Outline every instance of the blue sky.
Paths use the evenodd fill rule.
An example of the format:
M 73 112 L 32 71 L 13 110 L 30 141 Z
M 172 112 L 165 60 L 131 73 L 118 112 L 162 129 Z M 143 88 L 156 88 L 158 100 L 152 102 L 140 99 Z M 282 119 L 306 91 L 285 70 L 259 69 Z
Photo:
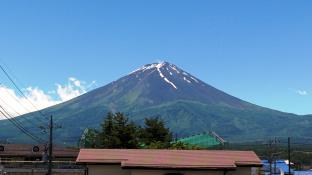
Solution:
M 37 88 L 47 93 L 56 89 L 56 84 L 65 86 L 68 82 L 70 77 L 75 77 L 87 87 L 94 79 L 98 87 L 104 85 L 130 72 L 140 66 L 160 60 L 166 60 L 184 69 L 207 83 L 232 95 L 256 104 L 283 111 L 301 114 L 312 114 L 312 33 L 312 1 L 307 0 L 297 1 L 278 0 L 250 1 L 221 1 L 204 0 L 186 1 L 181 0 L 161 1 L 96 1 L 62 0 L 48 1 L 23 1 L 11 0 L 0 2 L 0 59 L 8 65 L 10 69 L 23 84 L 24 88 L 30 87 Z M 1 83 L 9 87 L 7 80 L 1 75 Z

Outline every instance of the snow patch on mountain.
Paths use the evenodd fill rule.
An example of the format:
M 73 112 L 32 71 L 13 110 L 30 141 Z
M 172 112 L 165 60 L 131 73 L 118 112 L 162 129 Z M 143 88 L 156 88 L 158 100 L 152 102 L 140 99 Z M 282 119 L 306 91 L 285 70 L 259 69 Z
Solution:
M 175 85 L 175 84 L 171 82 L 166 78 L 164 78 L 165 81 L 171 85 L 176 89 L 178 89 Z
M 164 64 L 163 62 L 162 64 L 160 64 L 156 65 L 157 71 L 158 71 L 161 78 L 162 78 L 169 84 L 176 89 L 177 89 L 176 85 L 167 79 L 163 74 L 160 69 Z
M 139 72 L 144 72 L 148 70 L 158 71 L 160 77 L 167 83 L 171 85 L 174 89 L 178 89 L 178 88 L 174 82 L 172 81 L 167 77 L 164 75 L 169 75 L 175 77 L 173 78 L 179 77 L 185 81 L 186 82 L 190 84 L 193 82 L 197 83 L 201 83 L 197 79 L 191 76 L 192 75 L 180 69 L 174 65 L 167 62 L 160 62 L 158 63 L 148 64 L 132 72 L 131 74 Z M 178 75 L 176 74 L 180 74 L 180 76 Z
M 199 83 L 199 81 L 195 78 L 190 76 L 190 78 L 196 82 L 197 83 Z
M 189 82 L 187 83 L 191 83 L 192 82 L 185 77 L 183 77 L 184 81 Z
M 145 65 L 140 68 L 139 68 L 135 70 L 130 73 L 131 74 L 135 73 L 139 71 L 146 72 L 144 71 L 156 68 L 160 68 L 164 66 L 165 64 L 165 62 L 159 62 L 161 63 L 157 63 Z
M 187 76 L 189 75 L 185 72 L 182 73 L 182 74 Z
M 178 73 L 179 75 L 180 73 L 176 67 L 171 65 L 170 64 L 171 69 L 172 69 Z

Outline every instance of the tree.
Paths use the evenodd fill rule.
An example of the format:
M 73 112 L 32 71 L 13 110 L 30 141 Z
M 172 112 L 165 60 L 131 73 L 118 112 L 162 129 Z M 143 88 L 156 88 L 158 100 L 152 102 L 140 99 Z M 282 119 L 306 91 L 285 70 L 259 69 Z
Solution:
M 158 148 L 156 149 L 164 148 L 168 148 L 170 147 L 170 143 L 172 140 L 172 134 L 169 129 L 165 127 L 164 121 L 157 117 L 153 118 L 146 118 L 145 120 L 145 124 L 144 128 L 141 129 L 141 137 L 142 141 L 147 148 Z
M 86 128 L 81 138 L 80 143 L 80 147 L 85 148 L 96 148 L 98 144 L 97 142 L 98 138 L 98 132 L 94 129 L 92 129 Z
M 170 146 L 170 149 L 181 150 L 198 150 L 202 149 L 202 148 L 196 145 L 188 144 L 189 143 L 178 142 L 174 142 L 176 143 L 172 143 Z
M 113 148 L 115 144 L 116 145 L 118 141 L 114 135 L 115 135 L 114 126 L 113 119 L 114 121 L 114 114 L 110 112 L 106 115 L 106 117 L 101 125 L 101 131 L 98 136 L 99 141 L 100 145 L 98 146 L 101 148 Z
M 138 129 L 136 125 L 132 122 L 129 122 L 129 119 L 122 113 L 108 113 L 105 120 L 104 121 L 101 125 L 102 129 L 100 133 L 99 132 L 100 146 L 102 148 L 138 148 Z
M 129 119 L 122 113 L 116 113 L 113 119 L 115 120 L 113 121 L 115 126 L 114 131 L 114 135 L 112 136 L 116 137 L 119 142 L 118 141 L 114 148 L 138 148 L 139 143 L 138 136 L 138 128 L 133 122 L 129 122 Z
M 155 118 L 145 119 L 145 124 L 144 129 L 136 125 L 132 122 L 122 113 L 116 112 L 118 113 L 108 113 L 105 118 L 101 126 L 100 131 L 92 130 L 88 130 L 84 134 L 82 143 L 85 147 L 98 148 L 114 148 L 125 149 L 144 148 L 157 149 L 170 148 L 170 144 L 172 140 L 172 135 L 169 129 L 165 127 L 164 121 L 159 118 Z

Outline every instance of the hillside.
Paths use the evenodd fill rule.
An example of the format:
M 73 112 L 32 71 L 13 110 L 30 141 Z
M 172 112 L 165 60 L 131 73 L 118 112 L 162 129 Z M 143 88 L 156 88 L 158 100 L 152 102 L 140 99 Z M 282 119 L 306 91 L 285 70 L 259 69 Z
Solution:
M 172 130 L 180 136 L 184 136 L 210 130 L 214 130 L 225 139 L 238 142 L 262 139 L 275 136 L 289 136 L 305 138 L 311 136 L 312 122 L 312 116 L 301 116 L 282 112 L 258 106 L 239 99 L 223 92 L 207 84 L 185 71 L 170 63 L 165 62 L 146 65 L 123 77 L 103 87 L 94 90 L 69 101 L 40 111 L 48 116 L 53 115 L 57 124 L 61 124 L 62 128 L 56 130 L 55 138 L 60 143 L 65 143 L 72 144 L 76 143 L 85 128 L 96 128 L 103 119 L 106 113 L 110 111 L 114 112 L 119 111 L 123 112 L 129 116 L 134 122 L 141 124 L 144 117 L 161 116 Z M 0 139 L 4 139 L 12 142 L 29 142 L 28 138 L 21 134 L 7 121 L 0 121 Z M 18 117 L 31 132 L 40 134 L 40 131 L 34 126 L 39 125 L 38 118 L 42 117 L 36 112 Z

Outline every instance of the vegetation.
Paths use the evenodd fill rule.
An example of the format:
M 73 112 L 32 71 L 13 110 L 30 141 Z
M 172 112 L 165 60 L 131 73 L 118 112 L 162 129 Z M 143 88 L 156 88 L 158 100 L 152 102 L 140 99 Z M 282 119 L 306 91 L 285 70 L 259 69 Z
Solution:
M 82 138 L 81 139 L 80 145 L 84 145 L 86 147 L 95 148 L 97 144 L 96 144 L 98 133 L 95 129 L 86 129 L 84 133 Z
M 139 133 L 138 127 L 132 122 L 130 122 L 128 118 L 121 113 L 117 113 L 113 114 L 112 113 L 108 113 L 106 118 L 104 121 L 101 125 L 102 130 L 99 132 L 98 137 L 99 142 L 95 142 L 101 144 L 96 147 L 105 148 L 130 148 L 130 149 L 138 147 L 139 143 L 138 137 Z
M 84 135 L 82 143 L 84 147 L 95 148 L 118 148 L 123 149 L 144 148 L 157 149 L 166 148 L 170 148 L 170 144 L 172 140 L 172 135 L 169 129 L 165 127 L 164 122 L 159 118 L 155 118 L 145 119 L 145 125 L 143 128 L 137 125 L 132 122 L 122 113 L 108 113 L 105 119 L 101 125 L 101 130 L 97 131 L 93 129 L 89 129 Z
M 92 129 L 88 129 L 84 134 L 80 143 L 82 147 L 91 148 L 105 148 L 109 149 L 113 148 L 128 149 L 139 148 L 139 134 L 140 128 L 132 122 L 130 122 L 128 118 L 122 113 L 108 113 L 105 119 L 101 125 L 101 130 L 99 131 Z
M 172 143 L 170 147 L 171 149 L 182 150 L 199 150 L 204 148 L 199 147 L 199 146 L 187 143 L 181 142 L 174 142 L 176 143 Z
M 82 138 L 81 142 L 81 146 L 87 148 L 105 148 L 112 149 L 110 148 L 121 149 L 135 149 L 133 148 L 146 149 L 201 149 L 200 147 L 181 142 L 173 142 L 172 138 L 172 134 L 168 127 L 167 129 L 163 120 L 158 117 L 152 118 L 146 118 L 144 121 L 144 126 L 142 127 L 137 125 L 132 122 L 122 113 L 108 113 L 104 120 L 101 124 L 101 129 L 98 131 L 94 129 L 90 129 L 86 130 Z
M 144 124 L 145 122 L 145 125 L 143 129 L 142 127 L 140 132 L 141 136 L 141 142 L 145 144 L 143 145 L 147 148 L 161 149 L 162 148 L 169 148 L 172 140 L 172 134 L 168 127 L 166 129 L 164 122 L 159 118 L 146 118 Z

